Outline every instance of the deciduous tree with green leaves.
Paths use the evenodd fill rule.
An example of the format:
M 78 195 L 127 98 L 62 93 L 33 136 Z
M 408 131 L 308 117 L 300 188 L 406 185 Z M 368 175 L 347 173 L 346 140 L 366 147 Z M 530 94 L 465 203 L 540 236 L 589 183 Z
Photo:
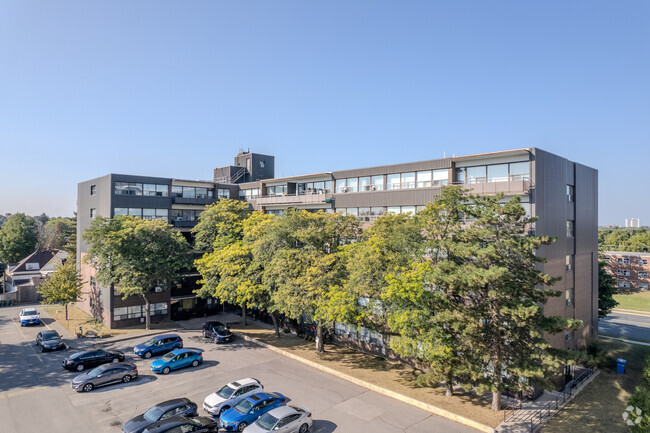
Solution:
M 0 229 L 0 261 L 7 264 L 19 261 L 35 251 L 38 239 L 38 232 L 36 224 L 33 218 L 22 213 L 18 213 L 8 217 L 7 220 Z
M 43 303 L 50 304 L 59 304 L 65 307 L 66 320 L 68 320 L 68 305 L 80 301 L 83 282 L 78 272 L 74 261 L 66 261 L 65 263 L 57 267 L 55 272 L 44 282 L 38 290 L 42 297 Z
M 619 304 L 614 298 L 614 296 L 618 291 L 614 278 L 607 272 L 607 263 L 599 261 L 598 266 L 598 314 L 599 318 L 603 318 L 610 314 L 613 309 Z
M 54 249 L 65 250 L 68 254 L 68 260 L 74 261 L 76 257 L 76 218 L 51 218 L 46 221 L 39 234 L 38 247 L 45 249 Z
M 209 206 L 200 214 L 199 221 L 192 231 L 194 238 L 194 248 L 199 251 L 208 252 L 230 244 L 243 238 L 244 222 L 251 213 L 250 207 L 248 203 L 237 200 L 222 199 Z
M 111 219 L 96 217 L 82 236 L 90 245 L 86 259 L 95 266 L 97 281 L 109 285 L 116 285 L 120 288 L 124 298 L 131 296 L 140 296 L 144 300 L 146 316 L 146 329 L 150 329 L 150 303 L 149 294 L 156 286 L 167 290 L 191 265 L 188 242 L 165 221 L 159 219 L 145 220 L 131 216 L 119 216 Z

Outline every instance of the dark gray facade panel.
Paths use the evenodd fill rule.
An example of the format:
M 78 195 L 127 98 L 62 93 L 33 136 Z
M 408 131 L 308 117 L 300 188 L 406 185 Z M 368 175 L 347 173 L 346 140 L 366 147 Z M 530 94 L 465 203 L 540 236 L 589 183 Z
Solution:
M 452 167 L 452 158 L 446 158 L 444 159 L 430 160 L 426 161 L 388 165 L 366 168 L 335 171 L 331 173 L 335 179 L 339 179 L 351 177 L 370 176 L 374 175 L 398 173 L 415 171 L 450 168 Z
M 90 227 L 92 220 L 90 215 L 91 209 L 95 209 L 97 216 L 111 217 L 111 202 L 112 188 L 111 175 L 107 175 L 98 178 L 79 183 L 78 185 L 77 204 L 77 263 L 80 263 L 81 253 L 87 253 L 88 244 L 83 239 L 83 234 L 86 229 Z M 95 194 L 91 196 L 91 186 L 95 185 Z
M 112 208 L 139 208 L 170 209 L 172 204 L 172 198 L 170 197 L 144 196 L 128 195 L 113 195 Z M 114 215 L 110 215 L 111 218 Z
M 333 194 L 334 208 L 374 207 L 387 206 L 412 206 L 425 205 L 433 201 L 435 196 L 440 195 L 441 188 L 417 188 L 419 189 L 396 190 L 377 191 L 369 192 Z

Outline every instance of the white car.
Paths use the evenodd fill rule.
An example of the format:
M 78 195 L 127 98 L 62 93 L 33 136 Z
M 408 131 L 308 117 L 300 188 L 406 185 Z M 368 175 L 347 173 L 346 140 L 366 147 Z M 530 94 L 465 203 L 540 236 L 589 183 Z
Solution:
M 244 429 L 244 433 L 266 433 L 270 432 L 289 433 L 305 433 L 312 428 L 312 420 L 311 413 L 308 408 L 297 406 L 291 406 L 287 405 L 276 408 L 264 414 L 254 423 Z
M 19 317 L 21 326 L 33 324 L 37 324 L 36 325 L 40 324 L 40 316 L 35 308 L 25 308 L 21 310 Z
M 234 406 L 238 400 L 261 391 L 265 388 L 257 379 L 251 378 L 245 378 L 229 383 L 216 392 L 211 394 L 205 398 L 203 405 L 203 409 L 211 415 L 217 417 L 226 410 Z

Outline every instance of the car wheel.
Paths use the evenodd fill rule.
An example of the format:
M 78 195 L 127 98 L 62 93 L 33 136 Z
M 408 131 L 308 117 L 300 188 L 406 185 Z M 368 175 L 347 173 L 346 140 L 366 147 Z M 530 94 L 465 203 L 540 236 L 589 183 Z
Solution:
M 299 430 L 299 433 L 306 433 L 308 430 L 308 426 L 307 424 L 303 424 L 303 426 L 302 424 Z
M 131 381 L 132 379 L 133 378 L 129 375 L 125 375 L 122 379 L 122 382 L 127 383 Z
M 218 342 L 218 341 L 217 337 L 213 337 L 213 343 L 217 344 Z
M 195 367 L 199 365 L 199 361 L 198 360 L 194 360 L 194 362 L 193 360 L 191 364 L 193 368 L 194 367 Z
M 162 370 L 162 374 L 166 374 L 165 375 L 169 373 L 170 372 L 170 368 L 168 367 L 164 367 Z
M 148 351 L 143 354 L 143 358 L 147 359 L 151 358 L 152 354 L 150 351 Z
M 204 338 L 208 338 L 208 334 L 207 331 L 204 330 L 203 332 L 203 336 Z
M 94 385 L 92 383 L 88 383 L 83 386 L 83 391 L 88 392 L 92 391 L 94 389 Z
M 245 422 L 241 422 L 238 427 L 238 431 L 240 432 L 245 431 L 243 430 L 247 427 L 247 423 Z
M 84 366 L 83 364 L 79 364 L 78 366 L 77 364 L 76 370 L 79 371 L 83 371 L 85 367 Z
M 40 348 L 39 346 L 40 352 L 44 352 L 45 350 L 43 346 L 41 344 Z
M 114 358 L 112 361 L 112 363 L 117 363 L 119 362 L 119 358 Z

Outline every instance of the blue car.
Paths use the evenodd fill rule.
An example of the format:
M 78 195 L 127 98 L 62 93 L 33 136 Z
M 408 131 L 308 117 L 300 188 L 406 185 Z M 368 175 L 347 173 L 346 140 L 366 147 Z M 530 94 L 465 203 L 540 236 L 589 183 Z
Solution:
M 198 350 L 188 349 L 176 349 L 166 354 L 161 358 L 156 360 L 151 363 L 151 370 L 156 373 L 168 374 L 170 371 L 189 366 L 195 367 L 203 362 L 202 352 Z
M 179 349 L 183 347 L 183 342 L 180 336 L 172 334 L 155 336 L 143 343 L 139 344 L 134 347 L 134 354 L 146 359 L 150 359 L 152 355 L 165 354 L 175 349 Z
M 245 397 L 232 407 L 221 414 L 219 420 L 219 426 L 227 431 L 242 431 L 249 425 L 253 423 L 263 414 L 271 410 L 286 404 L 286 399 L 282 394 L 261 392 Z

